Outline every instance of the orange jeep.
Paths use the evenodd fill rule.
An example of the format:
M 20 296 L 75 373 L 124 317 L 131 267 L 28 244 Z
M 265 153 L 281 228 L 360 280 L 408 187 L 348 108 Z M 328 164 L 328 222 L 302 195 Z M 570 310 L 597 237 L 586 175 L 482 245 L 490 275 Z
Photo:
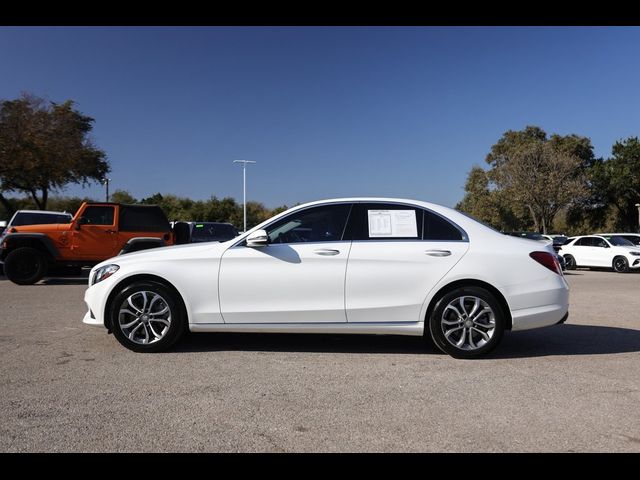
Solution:
M 4 272 L 8 279 L 17 284 L 24 285 L 32 284 L 40 280 L 51 267 L 70 267 L 78 269 L 83 266 L 92 266 L 107 259 L 124 253 L 175 244 L 175 236 L 165 215 L 159 206 L 129 205 L 109 203 L 90 203 L 84 202 L 69 223 L 63 224 L 29 225 L 11 228 L 0 246 L 0 263 L 4 262 Z

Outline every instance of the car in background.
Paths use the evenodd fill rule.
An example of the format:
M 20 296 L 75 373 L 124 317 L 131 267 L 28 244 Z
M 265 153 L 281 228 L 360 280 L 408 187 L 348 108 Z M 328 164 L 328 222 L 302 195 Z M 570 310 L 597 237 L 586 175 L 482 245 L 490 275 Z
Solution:
M 18 210 L 15 213 L 6 225 L 2 232 L 0 232 L 0 244 L 5 236 L 9 233 L 12 227 L 17 227 L 30 225 L 61 224 L 70 223 L 72 219 L 72 214 L 66 212 L 34 210 Z
M 37 282 L 49 272 L 59 269 L 81 271 L 81 267 L 92 266 L 108 258 L 147 249 L 176 244 L 176 237 L 170 228 L 168 220 L 159 206 L 147 205 L 128 205 L 115 203 L 83 202 L 72 219 L 69 213 L 58 212 L 63 215 L 38 215 L 26 217 L 31 221 L 44 222 L 48 223 L 25 224 L 26 218 L 16 216 L 20 225 L 12 224 L 5 232 L 0 245 L 0 260 L 3 264 L 5 276 L 11 281 L 20 285 L 30 285 Z
M 613 235 L 607 237 L 599 235 L 589 235 L 583 236 L 571 237 L 568 243 L 561 247 L 560 254 L 564 257 L 567 270 L 572 270 L 579 267 L 601 267 L 610 268 L 619 273 L 624 273 L 634 269 L 640 269 L 640 248 L 621 236 Z
M 319 201 L 297 206 L 268 219 L 235 239 L 220 243 L 200 243 L 114 257 L 93 267 L 85 295 L 87 310 L 83 323 L 105 328 L 127 349 L 139 352 L 154 352 L 168 350 L 185 332 L 326 333 L 413 335 L 432 338 L 440 350 L 462 359 L 482 356 L 498 345 L 505 330 L 524 330 L 563 323 L 568 317 L 569 290 L 552 249 L 541 244 L 503 235 L 456 210 L 423 201 L 379 198 L 350 198 Z
M 607 238 L 612 236 L 616 236 L 621 237 L 629 241 L 635 245 L 636 246 L 640 246 L 640 234 L 636 233 L 599 233 L 595 235 L 598 235 Z
M 31 210 L 26 209 L 16 211 L 9 221 L 0 221 L 0 247 L 7 234 L 9 234 L 12 228 L 26 225 L 45 224 L 50 224 L 69 223 L 72 218 L 72 214 L 65 212 L 53 211 Z M 4 265 L 0 259 L 0 274 L 4 274 Z
M 236 228 L 231 223 L 211 222 L 188 222 L 190 225 L 190 243 L 195 243 L 210 242 L 214 241 L 219 242 L 224 242 L 232 239 L 238 236 L 239 234 Z

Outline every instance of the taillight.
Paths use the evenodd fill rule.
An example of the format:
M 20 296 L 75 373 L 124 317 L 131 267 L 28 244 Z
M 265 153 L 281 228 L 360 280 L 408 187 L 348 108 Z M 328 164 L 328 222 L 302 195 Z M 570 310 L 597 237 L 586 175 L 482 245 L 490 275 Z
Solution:
M 555 273 L 560 275 L 562 274 L 561 267 L 555 255 L 548 252 L 540 251 L 534 251 L 529 254 L 530 257 L 545 267 L 549 269 Z

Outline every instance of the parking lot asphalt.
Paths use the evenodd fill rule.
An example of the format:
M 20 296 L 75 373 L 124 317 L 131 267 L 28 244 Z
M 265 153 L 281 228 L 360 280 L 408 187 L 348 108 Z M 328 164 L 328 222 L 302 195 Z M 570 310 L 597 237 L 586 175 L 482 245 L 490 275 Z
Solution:
M 566 324 L 533 331 L 507 333 L 498 349 L 485 359 L 468 361 L 452 359 L 418 337 L 384 336 L 240 334 L 189 334 L 168 354 L 137 354 L 124 349 L 103 329 L 83 325 L 85 278 L 49 278 L 33 286 L 17 286 L 0 276 L 0 452 L 145 452 L 150 451 L 209 452 L 640 452 L 640 274 L 579 270 L 566 275 L 571 288 L 570 318 Z

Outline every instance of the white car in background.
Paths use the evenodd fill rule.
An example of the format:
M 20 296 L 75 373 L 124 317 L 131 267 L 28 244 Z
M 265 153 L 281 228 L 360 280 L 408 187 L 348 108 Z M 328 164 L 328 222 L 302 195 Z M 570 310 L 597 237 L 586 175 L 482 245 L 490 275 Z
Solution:
M 166 351 L 187 329 L 193 332 L 349 333 L 430 336 L 441 350 L 461 359 L 484 355 L 498 344 L 505 330 L 523 330 L 563 323 L 568 315 L 568 287 L 551 247 L 502 234 L 455 210 L 422 201 L 378 198 L 351 198 L 306 203 L 281 213 L 227 242 L 174 246 L 120 256 L 101 263 L 92 269 L 85 298 L 88 309 L 84 323 L 108 328 L 122 345 L 136 352 Z
M 564 257 L 567 271 L 580 267 L 604 267 L 611 268 L 615 271 L 621 273 L 627 272 L 631 269 L 640 269 L 640 248 L 621 236 L 613 235 L 589 235 L 585 236 L 572 237 L 560 250 L 560 254 Z

